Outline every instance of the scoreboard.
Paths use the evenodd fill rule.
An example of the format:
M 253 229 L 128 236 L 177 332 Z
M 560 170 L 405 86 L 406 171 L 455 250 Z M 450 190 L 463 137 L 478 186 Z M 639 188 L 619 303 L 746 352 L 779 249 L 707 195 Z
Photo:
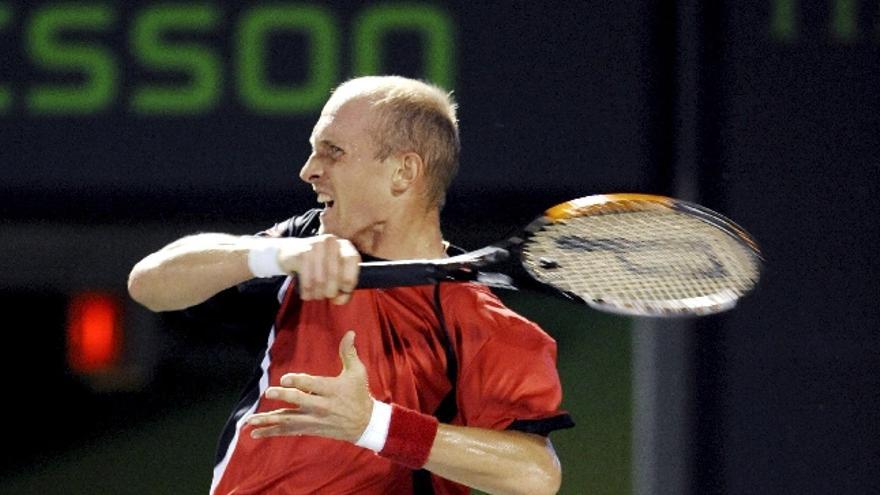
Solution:
M 444 2 L 68 2 L 6 2 L 0 1 L 0 203 L 9 217 L 90 219 L 102 215 L 105 220 L 193 215 L 240 214 L 245 219 L 268 209 L 272 218 L 305 205 L 307 192 L 295 175 L 309 153 L 307 138 L 330 89 L 346 79 L 359 74 L 393 73 L 425 79 L 453 91 L 459 104 L 463 144 L 462 168 L 452 194 L 467 197 L 513 194 L 542 194 L 550 202 L 576 194 L 645 186 L 653 179 L 648 151 L 650 127 L 641 114 L 650 109 L 649 85 L 644 82 L 650 57 L 643 47 L 651 27 L 643 22 L 648 6 L 603 6 L 599 9 L 574 9 L 523 2 L 500 3 Z M 630 40 L 613 41 L 614 32 L 628 32 Z
M 0 28 L 17 30 L 19 50 L 23 56 L 18 64 L 5 64 L 8 75 L 17 76 L 18 92 L 14 92 L 7 81 L 0 89 L 0 113 L 39 116 L 86 117 L 121 111 L 140 116 L 188 117 L 210 115 L 226 104 L 237 105 L 242 112 L 255 115 L 304 116 L 319 111 L 329 91 L 338 83 L 344 66 L 352 74 L 373 74 L 395 65 L 387 64 L 386 39 L 400 32 L 419 37 L 417 75 L 451 89 L 455 78 L 454 27 L 449 11 L 434 5 L 370 3 L 354 12 L 348 29 L 343 30 L 341 17 L 328 6 L 307 3 L 255 4 L 235 11 L 205 2 L 183 2 L 122 9 L 105 3 L 69 3 L 47 4 L 22 12 L 0 3 Z

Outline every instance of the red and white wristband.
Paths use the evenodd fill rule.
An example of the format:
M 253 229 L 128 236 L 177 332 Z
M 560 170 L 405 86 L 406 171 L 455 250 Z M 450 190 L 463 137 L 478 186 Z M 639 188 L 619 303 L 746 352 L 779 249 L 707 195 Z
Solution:
M 369 423 L 359 439 L 354 444 L 372 450 L 381 456 L 413 469 L 419 469 L 426 463 L 438 429 L 439 423 L 435 417 L 395 404 L 388 404 L 373 399 L 373 409 Z

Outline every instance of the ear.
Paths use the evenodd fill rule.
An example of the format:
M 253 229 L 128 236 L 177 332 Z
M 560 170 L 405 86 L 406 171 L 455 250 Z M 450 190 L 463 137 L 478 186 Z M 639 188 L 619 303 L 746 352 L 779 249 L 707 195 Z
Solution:
M 424 162 L 420 155 L 414 152 L 405 152 L 398 158 L 392 177 L 392 191 L 396 194 L 401 194 L 412 188 L 415 184 L 419 182 L 424 174 L 425 170 Z

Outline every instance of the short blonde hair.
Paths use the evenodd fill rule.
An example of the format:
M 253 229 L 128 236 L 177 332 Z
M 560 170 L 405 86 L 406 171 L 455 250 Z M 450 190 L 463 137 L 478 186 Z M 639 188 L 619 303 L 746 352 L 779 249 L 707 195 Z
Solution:
M 420 155 L 426 166 L 428 205 L 442 207 L 445 201 L 445 194 L 458 169 L 460 144 L 456 112 L 457 106 L 450 93 L 436 86 L 422 81 L 396 76 L 366 76 L 346 81 L 334 90 L 331 100 L 338 99 L 347 100 L 365 97 L 377 111 L 374 120 L 373 137 L 378 147 L 377 159 L 384 160 L 396 152 L 411 151 Z

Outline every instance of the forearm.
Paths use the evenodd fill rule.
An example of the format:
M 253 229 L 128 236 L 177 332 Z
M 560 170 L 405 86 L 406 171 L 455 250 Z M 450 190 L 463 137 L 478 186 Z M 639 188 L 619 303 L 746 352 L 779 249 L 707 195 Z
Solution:
M 181 309 L 198 304 L 223 290 L 253 278 L 248 266 L 247 255 L 250 248 L 259 240 L 224 234 L 198 234 L 181 239 L 148 256 L 134 266 L 128 279 L 128 288 L 132 298 L 155 312 Z
M 558 459 L 549 440 L 541 436 L 514 431 L 500 431 L 440 424 L 426 464 L 424 468 L 440 476 L 492 494 L 530 494 L 557 493 L 561 482 L 561 471 Z

